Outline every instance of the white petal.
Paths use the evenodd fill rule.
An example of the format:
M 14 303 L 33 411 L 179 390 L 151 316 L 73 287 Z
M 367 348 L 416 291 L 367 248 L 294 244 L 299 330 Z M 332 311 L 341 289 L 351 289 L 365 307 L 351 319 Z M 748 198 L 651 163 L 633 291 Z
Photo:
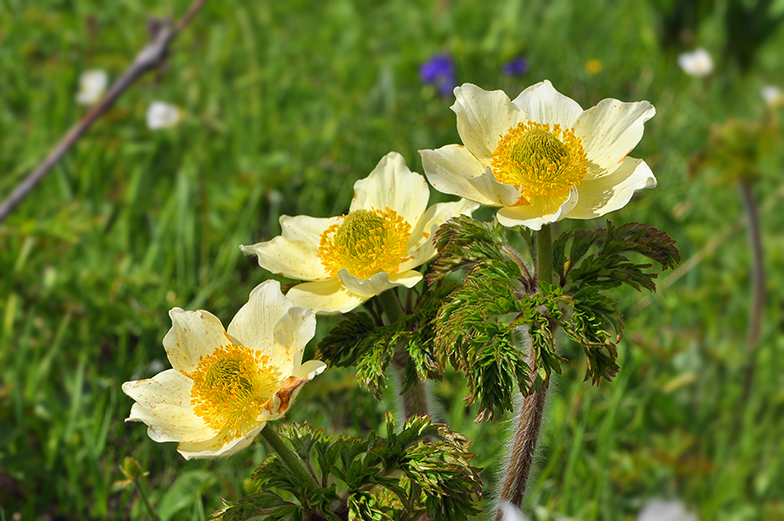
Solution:
M 580 219 L 592 219 L 621 208 L 628 203 L 636 190 L 655 187 L 656 179 L 647 164 L 641 159 L 627 157 L 616 171 L 609 175 L 598 179 L 584 181 L 577 189 L 579 193 L 579 200 L 573 210 L 566 215 L 567 218 Z
M 425 211 L 429 197 L 429 191 L 426 180 L 420 174 L 410 171 L 406 165 L 403 157 L 396 152 L 389 152 L 378 164 L 367 178 L 357 181 L 354 186 L 354 197 L 351 203 L 350 211 L 361 209 L 374 209 L 383 210 L 388 207 L 397 213 L 413 226 Z
M 459 145 L 448 145 L 436 150 L 420 150 L 426 176 L 433 187 L 442 193 L 453 194 L 483 205 L 492 206 L 501 206 L 515 202 L 519 199 L 519 192 L 512 186 L 502 185 L 495 180 L 489 167 L 478 160 L 464 147 Z
M 274 328 L 293 306 L 290 300 L 283 295 L 280 289 L 280 282 L 273 280 L 268 280 L 256 286 L 251 292 L 249 300 L 237 313 L 228 327 L 228 333 L 243 346 L 260 351 L 267 355 L 274 355 Z
M 210 427 L 199 417 L 194 414 L 190 401 L 190 394 L 193 381 L 173 368 L 162 372 L 150 379 L 125 382 L 122 386 L 123 392 L 136 401 L 131 410 L 130 417 L 125 421 L 140 421 L 148 425 L 148 435 L 156 442 L 191 440 L 190 441 L 207 439 L 215 435 L 216 431 Z
M 343 217 L 323 218 L 317 218 L 306 216 L 289 217 L 284 215 L 280 219 L 282 230 L 282 235 L 270 241 L 239 247 L 246 255 L 257 255 L 260 266 L 274 273 L 295 279 L 304 280 L 321 280 L 329 278 L 318 256 L 318 248 L 320 235 L 330 226 L 341 221 Z
M 470 152 L 480 160 L 489 162 L 491 156 L 497 146 L 500 136 L 508 133 L 509 128 L 526 119 L 502 90 L 486 91 L 470 83 L 466 83 L 454 90 L 456 100 L 451 108 L 457 116 L 457 129 L 463 143 Z
M 256 428 L 240 437 L 228 436 L 222 433 L 210 439 L 199 442 L 184 442 L 179 444 L 177 449 L 185 459 L 198 459 L 224 457 L 232 455 L 248 447 L 261 430 L 265 427 L 266 422 L 262 422 Z
M 147 125 L 151 130 L 174 127 L 183 119 L 183 113 L 181 109 L 174 105 L 162 102 L 156 101 L 150 104 L 146 113 L 146 121 Z
M 433 240 L 433 236 L 440 226 L 449 219 L 461 215 L 470 215 L 478 208 L 480 204 L 464 199 L 457 202 L 439 203 L 430 207 L 422 217 L 413 230 L 406 250 L 411 258 L 401 263 L 398 271 L 405 271 L 418 266 L 435 256 L 436 252 Z
M 680 54 L 677 59 L 679 65 L 689 75 L 700 77 L 705 76 L 711 73 L 713 69 L 713 62 L 709 53 L 705 49 L 699 48 L 694 51 Z
M 91 105 L 99 101 L 105 90 L 108 84 L 108 76 L 106 72 L 102 70 L 90 70 L 81 74 L 79 82 L 79 91 L 76 98 L 77 103 L 84 105 Z
M 655 116 L 655 108 L 648 101 L 626 103 L 613 99 L 605 99 L 595 106 L 585 111 L 578 119 L 575 126 L 575 135 L 581 139 L 590 166 L 586 179 L 606 175 L 615 170 L 625 157 L 638 143 L 642 137 L 644 122 Z
M 349 312 L 369 299 L 369 296 L 364 296 L 353 293 L 344 288 L 338 279 L 332 279 L 324 281 L 308 282 L 296 285 L 287 292 L 287 296 L 296 306 L 312 310 L 319 314 L 333 314 Z
M 501 507 L 503 514 L 502 521 L 528 521 L 528 518 L 515 506 L 508 502 L 503 502 Z
M 194 370 L 202 357 L 210 354 L 217 348 L 229 342 L 222 324 L 219 319 L 206 310 L 185 311 L 180 308 L 174 308 L 168 313 L 172 321 L 172 326 L 163 339 L 163 344 L 172 367 L 179 371 L 190 372 Z
M 512 103 L 521 109 L 528 119 L 543 124 L 559 124 L 563 128 L 572 128 L 583 110 L 577 102 L 555 90 L 548 80 L 544 81 L 531 86 L 524 90 Z
M 520 225 L 539 231 L 543 225 L 558 221 L 564 218 L 574 207 L 578 200 L 578 191 L 573 187 L 567 195 L 557 198 L 545 198 L 537 197 L 532 200 L 532 204 L 503 208 L 498 211 L 497 218 L 502 225 L 509 227 Z
M 637 521 L 697 521 L 697 516 L 689 512 L 680 501 L 654 499 L 648 502 L 639 513 L 637 517 Z

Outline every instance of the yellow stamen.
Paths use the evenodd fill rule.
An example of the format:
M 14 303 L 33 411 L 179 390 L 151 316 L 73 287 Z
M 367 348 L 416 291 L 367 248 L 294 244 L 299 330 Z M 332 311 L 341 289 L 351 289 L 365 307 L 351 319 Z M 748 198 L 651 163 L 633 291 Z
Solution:
M 580 139 L 575 136 L 573 129 L 563 129 L 557 124 L 552 126 L 529 121 L 510 128 L 507 134 L 502 136 L 492 156 L 491 165 L 495 179 L 500 183 L 520 187 L 522 196 L 517 205 L 528 205 L 533 197 L 544 197 L 549 198 L 563 196 L 573 187 L 581 184 L 586 172 L 586 155 Z
M 323 265 L 331 277 L 337 277 L 339 270 L 345 269 L 351 274 L 363 280 L 367 279 L 380 272 L 396 273 L 402 261 L 411 232 L 411 225 L 394 211 L 387 207 L 384 211 L 374 209 L 370 210 L 356 210 L 346 215 L 342 223 L 333 224 L 320 235 L 319 256 Z
M 212 353 L 201 358 L 197 367 L 192 373 L 183 373 L 193 380 L 190 403 L 194 408 L 194 413 L 203 419 L 212 428 L 238 436 L 251 430 L 257 426 L 259 416 L 264 405 L 278 388 L 281 380 L 281 373 L 274 367 L 269 365 L 269 357 L 251 349 L 231 343 L 215 349 Z

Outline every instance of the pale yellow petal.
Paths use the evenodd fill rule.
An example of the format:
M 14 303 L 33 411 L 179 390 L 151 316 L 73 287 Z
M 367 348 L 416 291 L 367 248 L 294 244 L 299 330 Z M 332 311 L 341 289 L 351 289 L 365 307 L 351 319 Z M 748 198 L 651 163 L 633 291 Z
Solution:
M 531 86 L 524 90 L 512 103 L 516 106 L 532 121 L 543 124 L 558 124 L 563 128 L 572 128 L 583 110 L 577 102 L 557 91 L 548 80 L 544 81 Z
M 384 156 L 367 178 L 357 181 L 354 186 L 354 197 L 351 203 L 350 211 L 361 209 L 374 209 L 383 210 L 388 207 L 404 218 L 408 223 L 413 225 L 426 209 L 429 196 L 429 189 L 423 176 L 409 170 L 403 157 L 398 152 L 391 152 Z
M 169 313 L 173 325 L 163 339 L 163 344 L 172 367 L 179 371 L 189 372 L 195 369 L 201 357 L 208 355 L 215 349 L 220 346 L 228 343 L 223 326 L 217 317 L 205 310 L 185 311 L 180 308 L 173 308 Z
M 275 420 L 281 418 L 293 404 L 303 385 L 324 370 L 325 366 L 319 369 L 314 364 L 310 366 L 312 370 L 307 374 L 302 377 L 291 376 L 284 380 L 280 387 L 267 402 L 264 407 L 260 416 L 260 420 L 267 421 Z
M 314 337 L 316 328 L 316 317 L 312 310 L 299 307 L 291 307 L 274 328 L 274 334 L 276 345 L 270 359 L 273 364 L 285 375 L 293 374 L 293 368 L 298 367 L 301 361 L 306 344 Z
M 390 284 L 397 285 L 401 285 L 411 289 L 413 287 L 423 279 L 423 275 L 419 272 L 414 270 L 408 270 L 389 275 L 388 279 Z
M 578 191 L 573 187 L 570 192 L 562 197 L 552 198 L 534 198 L 529 205 L 501 208 L 497 214 L 497 219 L 503 225 L 508 227 L 522 225 L 535 230 L 540 230 L 543 225 L 562 220 L 574 207 L 578 201 Z
M 228 333 L 243 346 L 256 350 L 260 350 L 267 354 L 274 343 L 273 328 L 293 305 L 281 292 L 279 282 L 274 280 L 267 280 L 257 286 L 251 291 L 248 302 L 238 311 L 228 327 Z
M 228 435 L 224 433 L 219 434 L 210 439 L 198 442 L 184 442 L 179 444 L 177 448 L 178 452 L 186 459 L 201 459 L 225 457 L 235 454 L 248 447 L 253 441 L 258 434 L 265 426 L 267 422 L 261 422 L 258 426 L 251 431 L 241 436 Z
M 296 306 L 312 310 L 319 314 L 333 314 L 349 312 L 366 301 L 370 297 L 352 293 L 342 286 L 338 279 L 331 279 L 326 281 L 308 282 L 296 285 L 287 292 L 287 296 Z
M 174 369 L 168 369 L 149 379 L 125 382 L 121 387 L 124 393 L 136 401 L 132 407 L 130 415 L 126 421 L 139 421 L 148 425 L 148 436 L 156 442 L 175 441 L 190 441 L 207 439 L 215 435 L 216 431 L 205 424 L 203 420 L 194 414 L 190 401 L 190 394 L 192 386 L 192 380 Z
M 525 121 L 525 117 L 502 90 L 486 91 L 470 83 L 466 83 L 454 90 L 456 100 L 451 108 L 457 116 L 457 129 L 461 139 L 468 150 L 481 161 L 488 163 L 498 143 L 500 136 L 506 134 L 510 128 L 521 121 Z
M 592 180 L 587 180 L 578 188 L 579 194 L 579 199 L 576 206 L 566 216 L 567 218 L 582 219 L 592 219 L 621 208 L 629 202 L 635 191 L 645 188 L 651 188 L 656 186 L 656 179 L 647 164 L 641 159 L 627 157 L 616 171 L 604 177 Z
M 312 312 L 295 307 L 289 299 L 281 293 L 279 281 L 268 280 L 253 289 L 247 302 L 237 313 L 228 328 L 228 333 L 242 345 L 261 352 L 270 357 L 270 363 L 285 373 L 290 371 L 295 362 L 299 364 L 305 344 L 314 336 L 316 319 Z
M 440 226 L 449 219 L 461 215 L 470 215 L 478 208 L 480 204 L 464 199 L 456 202 L 439 203 L 430 207 L 414 228 L 406 250 L 410 258 L 400 263 L 399 272 L 409 270 L 422 264 L 435 256 L 436 250 L 433 241 L 433 236 Z
M 303 378 L 308 380 L 312 380 L 317 375 L 321 374 L 327 369 L 327 365 L 323 362 L 319 360 L 309 360 L 301 365 L 292 376 L 299 378 Z
M 492 203 L 490 206 L 511 206 L 515 204 L 519 201 L 521 194 L 520 189 L 511 185 L 502 184 L 497 181 L 489 167 L 485 172 L 478 176 L 466 180 L 467 184 L 478 192 L 485 194 Z
M 393 287 L 389 280 L 390 276 L 387 272 L 377 273 L 370 278 L 364 280 L 350 274 L 344 268 L 338 272 L 339 280 L 345 289 L 354 294 L 370 298 L 379 294 L 384 291 Z
M 605 99 L 595 106 L 585 111 L 578 119 L 575 126 L 575 135 L 581 139 L 588 161 L 588 170 L 586 180 L 607 175 L 615 171 L 623 161 L 627 154 L 631 152 L 643 136 L 644 123 L 655 115 L 655 108 L 648 101 L 626 103 L 613 99 Z
M 439 192 L 456 195 L 483 205 L 492 206 L 503 206 L 505 201 L 516 201 L 519 197 L 518 191 L 513 187 L 497 183 L 488 165 L 482 165 L 465 147 L 458 145 L 448 145 L 436 150 L 420 150 L 424 170 L 430 184 Z
M 321 280 L 329 278 L 318 256 L 319 239 L 322 232 L 335 223 L 341 221 L 342 217 L 322 218 L 317 218 L 306 216 L 298 216 L 294 217 L 282 216 L 280 222 L 282 229 L 282 235 L 271 240 L 247 246 L 239 246 L 246 255 L 256 255 L 260 266 L 274 273 L 290 278 L 301 280 Z

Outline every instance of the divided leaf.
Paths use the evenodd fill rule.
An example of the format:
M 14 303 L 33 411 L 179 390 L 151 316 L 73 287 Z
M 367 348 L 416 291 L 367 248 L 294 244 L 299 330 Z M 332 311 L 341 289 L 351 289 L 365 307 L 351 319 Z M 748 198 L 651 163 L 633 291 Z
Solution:
M 391 521 L 417 519 L 425 514 L 435 519 L 465 520 L 481 511 L 478 504 L 481 493 L 481 481 L 478 475 L 479 469 L 469 464 L 474 455 L 469 452 L 470 442 L 462 435 L 452 431 L 445 425 L 432 423 L 428 417 L 414 417 L 404 424 L 398 434 L 392 416 L 387 415 L 387 436 L 383 437 L 374 432 L 364 440 L 352 437 L 330 436 L 305 424 L 283 426 L 280 434 L 297 453 L 319 483 L 318 487 L 298 482 L 279 457 L 271 454 L 257 469 L 253 476 L 258 491 L 247 495 L 237 503 L 229 503 L 211 516 L 212 520 L 285 519 L 303 519 Z

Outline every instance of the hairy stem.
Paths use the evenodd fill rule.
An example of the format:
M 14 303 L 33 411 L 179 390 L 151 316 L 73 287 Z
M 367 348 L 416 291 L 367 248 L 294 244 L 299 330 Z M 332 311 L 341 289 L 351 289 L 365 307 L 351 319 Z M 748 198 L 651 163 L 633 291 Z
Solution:
M 519 414 L 517 429 L 508 459 L 502 491 L 500 497 L 501 501 L 496 519 L 500 521 L 503 517 L 500 506 L 505 502 L 509 502 L 519 508 L 523 500 L 534 456 L 544 410 L 547 388 L 541 387 L 524 398 L 518 413 Z
M 503 519 L 502 505 L 508 502 L 519 508 L 522 503 L 535 452 L 544 411 L 547 387 L 543 386 L 529 393 L 524 399 L 518 413 L 517 427 L 507 461 L 504 480 L 496 517 L 497 521 Z M 549 225 L 545 225 L 536 235 L 536 249 L 535 256 L 537 281 L 552 283 L 553 273 L 552 235 Z M 535 372 L 535 356 L 529 335 L 524 335 L 520 347 L 528 352 L 528 364 Z
M 268 444 L 278 455 L 291 472 L 302 482 L 310 482 L 314 487 L 318 487 L 315 477 L 310 473 L 302 460 L 282 439 L 271 425 L 267 424 L 260 432 Z
M 429 398 L 426 382 L 418 381 L 407 390 L 399 393 L 399 409 L 403 419 L 407 420 L 415 415 L 430 415 Z M 405 341 L 398 341 L 390 366 L 392 370 L 396 386 L 401 392 L 404 387 L 405 379 L 405 369 L 409 359 L 409 355 L 405 347 Z M 387 317 L 388 323 L 392 323 L 403 317 L 404 313 L 395 289 L 390 289 L 377 296 L 378 301 Z

